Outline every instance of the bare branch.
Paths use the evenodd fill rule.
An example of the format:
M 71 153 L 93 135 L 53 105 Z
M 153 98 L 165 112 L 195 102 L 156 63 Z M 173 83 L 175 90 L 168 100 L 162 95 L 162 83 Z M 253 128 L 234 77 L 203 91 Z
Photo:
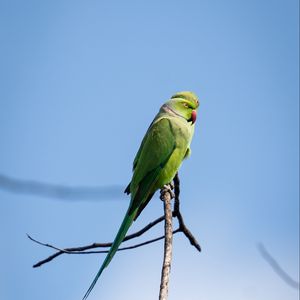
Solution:
M 18 179 L 6 176 L 0 174 L 0 189 L 10 192 L 18 194 L 24 194 L 64 200 L 95 200 L 100 201 L 98 200 L 118 199 L 122 194 L 123 190 L 122 186 L 115 185 L 107 186 L 79 186 L 77 187 L 60 185 L 56 184 L 52 184 L 31 180 L 26 180 Z
M 258 249 L 260 253 L 262 256 L 272 268 L 275 273 L 284 281 L 290 286 L 293 288 L 300 290 L 300 283 L 290 277 L 281 267 L 279 264 L 271 255 L 266 249 L 264 245 L 261 243 L 258 244 Z
M 169 279 L 171 267 L 172 257 L 172 250 L 173 232 L 172 217 L 172 213 L 171 202 L 172 196 L 171 185 L 169 188 L 165 188 L 161 189 L 161 199 L 164 203 L 165 226 L 165 234 L 164 253 L 164 257 L 161 275 L 161 279 L 159 296 L 159 300 L 167 300 L 168 296 Z
M 98 248 L 106 248 L 111 246 L 113 242 L 103 243 L 93 243 L 89 245 L 78 247 L 71 247 L 62 249 L 55 246 L 49 244 L 43 243 L 33 238 L 27 234 L 27 237 L 32 241 L 41 245 L 57 250 L 57 252 L 44 259 L 33 265 L 34 268 L 39 267 L 44 264 L 51 261 L 55 258 L 63 254 L 82 254 L 101 253 L 105 253 L 109 252 L 105 250 L 103 251 L 93 251 L 87 252 L 87 250 Z M 147 231 L 164 220 L 164 216 L 162 216 L 150 223 L 140 230 L 132 234 L 128 235 L 124 238 L 123 242 L 133 239 L 140 236 Z M 159 240 L 164 238 L 164 236 L 139 244 L 129 247 L 125 247 L 131 249 L 139 247 Z M 122 250 L 128 250 L 124 249 Z
M 177 217 L 179 223 L 179 227 L 180 229 L 185 235 L 193 246 L 200 252 L 201 250 L 200 244 L 198 243 L 196 239 L 191 232 L 186 226 L 183 220 L 183 218 L 180 212 L 180 202 L 179 198 L 180 192 L 180 182 L 179 177 L 177 172 L 174 178 L 174 186 L 175 196 L 174 209 L 173 216 Z

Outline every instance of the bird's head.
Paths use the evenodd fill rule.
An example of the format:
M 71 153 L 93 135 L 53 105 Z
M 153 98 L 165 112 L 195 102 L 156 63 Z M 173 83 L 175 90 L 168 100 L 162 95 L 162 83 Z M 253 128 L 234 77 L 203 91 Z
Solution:
M 197 110 L 199 106 L 199 102 L 198 98 L 193 92 L 187 91 L 182 91 L 184 92 L 179 92 L 172 96 L 171 98 L 166 104 L 172 111 L 184 118 L 189 122 L 195 123 L 197 115 Z

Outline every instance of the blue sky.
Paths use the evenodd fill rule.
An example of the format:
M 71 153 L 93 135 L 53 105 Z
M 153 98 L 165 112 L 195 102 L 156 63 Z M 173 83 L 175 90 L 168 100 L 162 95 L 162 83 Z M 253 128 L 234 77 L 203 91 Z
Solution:
M 203 250 L 199 255 L 181 235 L 174 236 L 174 253 L 170 285 L 170 299 L 213 300 L 222 298 L 234 300 L 250 299 L 297 300 L 299 292 L 286 285 L 262 258 L 257 249 L 257 243 L 262 242 L 287 272 L 299 281 L 299 4 L 297 0 L 239 1 L 84 1 L 2 1 L 0 5 L 0 104 L 0 134 L 1 138 L 0 173 L 19 178 L 73 186 L 120 185 L 125 187 L 130 180 L 132 162 L 144 133 L 162 103 L 177 91 L 192 90 L 198 94 L 201 101 L 190 160 L 185 161 L 180 171 L 182 212 L 188 226 L 199 240 Z M 122 193 L 112 199 L 69 201 L 10 193 L 0 189 L 1 256 L 0 299 L 58 299 L 81 299 L 103 260 L 103 255 L 62 257 L 38 269 L 30 268 L 36 261 L 49 255 L 51 251 L 34 244 L 26 238 L 26 234 L 61 247 L 113 240 L 130 200 Z M 156 299 L 158 294 L 163 245 L 160 241 L 150 246 L 117 254 L 91 294 L 89 299 Z M 162 205 L 156 195 L 131 230 L 136 230 L 162 214 Z M 163 229 L 162 224 L 141 240 L 160 235 Z

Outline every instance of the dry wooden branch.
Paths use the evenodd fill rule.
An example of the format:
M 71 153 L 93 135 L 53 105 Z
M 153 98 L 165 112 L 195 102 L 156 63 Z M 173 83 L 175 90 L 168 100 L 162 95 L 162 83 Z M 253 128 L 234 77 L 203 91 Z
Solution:
M 42 260 L 33 265 L 34 268 L 42 266 L 42 265 L 51 261 L 55 258 L 63 254 L 84 254 L 103 253 L 107 253 L 109 250 L 99 251 L 85 251 L 88 250 L 98 248 L 107 248 L 111 246 L 113 242 L 103 243 L 93 243 L 89 245 L 77 247 L 70 247 L 62 249 L 56 246 L 51 245 L 47 243 L 43 243 L 33 238 L 27 233 L 27 237 L 32 241 L 40 245 L 57 250 L 57 252 Z M 140 230 L 132 234 L 128 235 L 124 238 L 123 242 L 133 239 L 140 236 L 150 229 L 164 220 L 164 216 L 162 216 L 150 223 Z M 155 239 L 147 241 L 143 243 L 135 245 L 129 247 L 119 248 L 119 250 L 126 250 L 135 248 L 155 242 L 164 238 L 164 235 Z M 175 231 L 178 232 L 179 230 Z
M 165 233 L 164 252 L 163 267 L 162 265 L 161 279 L 159 296 L 159 300 L 168 300 L 168 292 L 170 272 L 171 268 L 172 256 L 172 247 L 173 235 L 172 214 L 171 201 L 173 194 L 172 189 L 171 191 L 171 186 L 161 189 L 161 199 L 164 204 L 165 226 Z

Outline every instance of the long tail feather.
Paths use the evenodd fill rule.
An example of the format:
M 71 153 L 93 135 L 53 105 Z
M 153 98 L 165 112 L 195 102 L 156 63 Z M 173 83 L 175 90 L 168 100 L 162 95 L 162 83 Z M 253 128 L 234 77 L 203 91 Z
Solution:
M 132 194 L 132 199 L 129 207 L 125 216 L 115 239 L 101 267 L 89 288 L 85 294 L 82 300 L 86 300 L 90 293 L 93 289 L 95 285 L 103 271 L 109 264 L 123 240 L 129 228 L 133 222 L 145 207 L 153 195 L 153 185 L 155 184 L 156 178 L 160 170 L 160 167 L 148 173 L 134 192 L 130 191 Z M 130 189 L 130 186 L 128 186 L 125 191 Z M 144 206 L 145 200 L 146 202 Z
M 85 294 L 82 300 L 88 299 L 87 298 L 94 287 L 99 278 L 103 271 L 109 264 L 113 257 L 117 251 L 118 248 L 122 242 L 129 228 L 133 222 L 136 212 L 133 213 L 129 215 L 128 212 L 127 212 L 118 232 L 116 237 L 104 261 L 100 269 L 96 275 L 92 283 Z

